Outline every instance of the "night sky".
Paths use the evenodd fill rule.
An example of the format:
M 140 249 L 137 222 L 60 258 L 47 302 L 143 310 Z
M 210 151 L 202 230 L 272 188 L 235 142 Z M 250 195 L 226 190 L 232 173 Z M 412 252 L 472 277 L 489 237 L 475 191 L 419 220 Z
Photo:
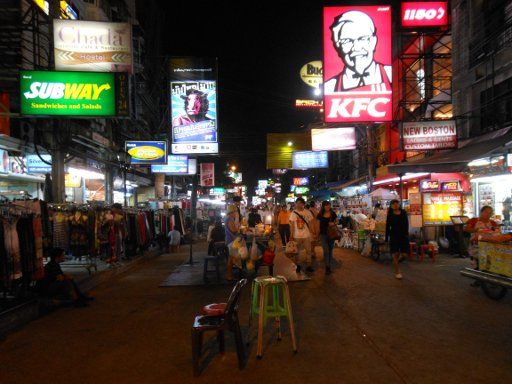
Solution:
M 219 128 L 221 157 L 226 160 L 236 164 L 244 174 L 244 182 L 254 183 L 256 179 L 268 174 L 265 169 L 266 132 L 296 132 L 305 129 L 305 125 L 314 120 L 315 115 L 310 112 L 297 111 L 294 106 L 295 98 L 311 98 L 313 89 L 305 85 L 299 77 L 300 68 L 308 61 L 321 60 L 322 50 L 321 39 L 322 1 L 309 1 L 307 6 L 294 2 L 269 1 L 247 2 L 229 1 L 230 6 L 219 6 L 220 2 L 213 1 L 201 3 L 184 0 L 162 1 L 165 5 L 165 53 L 174 56 L 214 56 L 219 58 Z

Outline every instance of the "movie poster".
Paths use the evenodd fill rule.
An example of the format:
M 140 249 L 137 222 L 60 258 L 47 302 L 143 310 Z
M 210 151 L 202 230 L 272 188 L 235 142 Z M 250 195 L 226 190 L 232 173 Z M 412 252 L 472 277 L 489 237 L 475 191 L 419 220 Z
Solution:
M 171 58 L 170 90 L 172 145 L 171 152 L 177 154 L 199 154 L 218 153 L 218 135 L 217 100 L 216 59 L 185 58 Z
M 392 65 L 391 49 L 392 45 L 391 24 L 391 7 L 386 5 L 377 6 L 357 6 L 325 7 L 323 28 L 324 50 L 324 116 L 325 122 L 380 122 L 392 120 Z

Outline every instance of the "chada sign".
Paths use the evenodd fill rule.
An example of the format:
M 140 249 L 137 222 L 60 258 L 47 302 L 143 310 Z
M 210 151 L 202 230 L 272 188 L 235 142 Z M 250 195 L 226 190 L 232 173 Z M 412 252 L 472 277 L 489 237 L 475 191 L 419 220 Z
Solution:
M 127 153 L 131 156 L 131 164 L 167 164 L 167 141 L 125 141 L 125 149 Z
M 420 183 L 420 190 L 423 192 L 437 192 L 441 191 L 441 185 L 439 181 L 437 180 L 422 180 Z
M 435 27 L 448 25 L 448 2 L 403 2 L 401 6 L 401 22 L 403 27 Z
M 418 122 L 404 122 L 402 128 L 403 146 L 405 151 L 419 151 L 445 149 L 457 149 L 457 131 L 455 121 L 420 121 Z
M 320 86 L 323 82 L 323 66 L 322 61 L 318 60 L 316 61 L 312 61 L 306 64 L 301 68 L 300 72 L 300 76 L 303 82 L 309 86 L 315 88 L 320 88 Z
M 324 121 L 329 122 L 380 122 L 392 120 L 391 13 L 391 7 L 386 5 L 372 6 L 355 6 L 325 7 L 323 15 L 324 19 L 323 33 L 324 49 Z
M 77 71 L 110 72 L 132 72 L 133 66 L 132 59 L 132 29 L 130 23 L 120 23 L 72 20 L 62 20 L 54 19 L 54 38 L 55 66 L 56 70 Z
M 21 114 L 37 116 L 51 115 L 74 116 L 116 116 L 116 111 L 114 74 L 106 73 L 78 72 L 36 71 L 20 71 L 20 92 Z

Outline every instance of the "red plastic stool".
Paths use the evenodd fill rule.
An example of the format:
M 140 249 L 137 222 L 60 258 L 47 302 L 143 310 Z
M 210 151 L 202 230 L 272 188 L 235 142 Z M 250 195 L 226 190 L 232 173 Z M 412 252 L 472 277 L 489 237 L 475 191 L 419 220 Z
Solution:
M 410 242 L 409 245 L 409 259 L 412 260 L 414 256 L 415 257 L 418 258 L 418 247 L 416 242 Z
M 434 245 L 430 244 L 424 244 L 420 246 L 421 253 L 420 254 L 420 261 L 423 261 L 426 252 L 430 252 L 430 255 L 432 259 L 432 262 L 435 262 L 436 254 L 437 253 Z
M 225 313 L 227 305 L 227 303 L 212 303 L 214 304 L 209 304 L 204 306 L 201 311 L 201 314 L 207 316 L 223 316 Z

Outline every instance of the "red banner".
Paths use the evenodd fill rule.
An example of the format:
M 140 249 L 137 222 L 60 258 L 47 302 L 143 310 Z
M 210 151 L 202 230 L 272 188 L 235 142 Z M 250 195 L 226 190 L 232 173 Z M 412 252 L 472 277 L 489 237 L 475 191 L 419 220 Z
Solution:
M 391 14 L 391 6 L 345 6 L 343 7 L 324 7 L 324 25 L 323 29 L 324 49 L 324 118 L 326 122 L 379 122 L 392 120 Z
M 444 26 L 448 25 L 448 2 L 403 2 L 401 10 L 401 19 L 403 27 L 429 27 Z
M 215 184 L 215 180 L 214 163 L 201 163 L 200 166 L 200 186 L 205 187 L 213 187 Z

